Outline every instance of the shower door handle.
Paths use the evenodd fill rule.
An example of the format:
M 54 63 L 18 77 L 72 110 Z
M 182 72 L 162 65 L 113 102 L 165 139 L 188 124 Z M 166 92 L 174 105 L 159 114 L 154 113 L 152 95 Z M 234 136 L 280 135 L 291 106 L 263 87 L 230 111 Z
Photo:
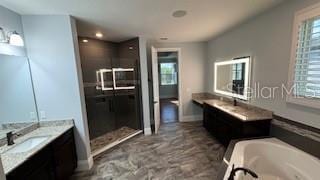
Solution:
M 113 103 L 111 99 L 109 99 L 109 112 L 112 112 L 113 110 L 113 106 L 112 108 L 113 104 Z

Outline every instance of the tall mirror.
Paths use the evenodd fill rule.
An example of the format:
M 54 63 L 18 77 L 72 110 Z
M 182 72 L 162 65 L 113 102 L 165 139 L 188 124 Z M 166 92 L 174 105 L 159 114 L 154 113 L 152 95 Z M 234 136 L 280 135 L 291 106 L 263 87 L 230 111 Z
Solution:
M 37 110 L 35 101 L 33 88 L 30 70 L 29 62 L 27 57 L 13 56 L 0 54 L 0 138 L 6 137 L 6 133 L 11 131 L 16 132 L 20 130 L 33 125 L 38 122 Z
M 214 88 L 214 92 L 220 94 L 233 97 L 240 98 L 238 99 L 248 100 L 248 91 L 250 75 L 250 57 L 246 57 L 244 58 L 240 58 L 233 60 L 220 62 L 216 62 L 215 65 Z

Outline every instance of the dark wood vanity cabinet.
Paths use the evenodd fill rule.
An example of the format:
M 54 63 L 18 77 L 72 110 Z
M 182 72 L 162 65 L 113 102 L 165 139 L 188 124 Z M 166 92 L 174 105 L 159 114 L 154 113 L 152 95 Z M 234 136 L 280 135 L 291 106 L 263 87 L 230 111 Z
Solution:
M 38 152 L 25 162 L 17 168 L 12 171 L 6 176 L 8 180 L 67 180 L 73 173 L 77 165 L 77 161 L 74 138 L 73 131 L 72 129 L 62 135 L 54 141 Z
M 252 121 L 243 121 L 239 119 L 234 117 L 227 113 L 211 106 L 207 104 L 203 104 L 203 126 L 213 135 L 224 145 L 227 146 L 232 139 L 236 139 L 254 137 L 264 136 L 268 136 L 269 134 L 270 125 L 271 119 Z
M 77 166 L 77 159 L 75 146 L 75 142 L 73 136 L 73 131 L 69 131 L 64 134 L 64 135 L 60 137 L 55 141 L 54 141 L 52 145 L 53 153 L 53 159 L 55 167 L 55 179 L 58 180 L 64 180 L 66 179 L 73 174 L 74 171 Z

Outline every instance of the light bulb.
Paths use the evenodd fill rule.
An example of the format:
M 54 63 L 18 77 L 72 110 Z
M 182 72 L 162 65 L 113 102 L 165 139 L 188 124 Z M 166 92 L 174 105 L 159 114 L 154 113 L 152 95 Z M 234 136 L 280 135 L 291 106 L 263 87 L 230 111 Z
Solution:
M 8 42 L 7 41 L 6 36 L 4 31 L 0 26 L 0 43 Z
M 15 31 L 10 35 L 9 40 L 9 44 L 16 46 L 24 46 L 24 43 L 22 37 Z

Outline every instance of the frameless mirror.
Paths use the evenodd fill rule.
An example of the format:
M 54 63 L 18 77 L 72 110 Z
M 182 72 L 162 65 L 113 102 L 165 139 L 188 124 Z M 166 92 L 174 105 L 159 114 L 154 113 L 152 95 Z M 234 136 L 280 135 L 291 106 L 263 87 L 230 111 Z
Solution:
M 34 123 L 38 122 L 37 111 L 35 101 L 33 88 L 30 70 L 29 62 L 27 57 L 6 55 L 0 54 L 0 138 L 4 138 L 7 132 L 12 131 L 14 132 L 34 124 Z
M 246 58 L 241 58 L 233 60 L 220 62 L 216 62 L 214 66 L 215 66 L 214 87 L 214 92 L 220 94 L 238 98 L 240 99 L 247 100 L 248 98 L 248 93 L 250 69 L 250 57 L 244 57 Z

